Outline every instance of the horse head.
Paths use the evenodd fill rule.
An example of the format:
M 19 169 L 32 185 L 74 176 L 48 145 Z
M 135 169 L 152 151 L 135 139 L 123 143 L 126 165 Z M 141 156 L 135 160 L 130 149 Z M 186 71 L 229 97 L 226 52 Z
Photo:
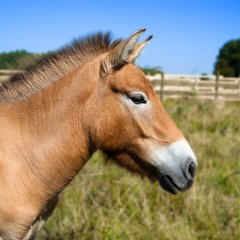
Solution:
M 145 30 L 144 29 L 135 33 L 126 40 L 122 41 L 107 53 L 101 56 L 99 71 L 99 80 L 91 96 L 91 113 L 90 130 L 92 141 L 95 145 L 118 163 L 126 167 L 130 170 L 149 177 L 151 179 L 157 179 L 162 187 L 169 192 L 174 193 L 188 189 L 192 184 L 195 176 L 197 164 L 197 160 L 191 148 L 181 132 L 167 113 L 164 108 L 154 90 L 150 82 L 139 68 L 134 65 L 134 62 L 140 53 L 151 38 L 151 36 L 142 42 L 137 43 L 138 39 Z

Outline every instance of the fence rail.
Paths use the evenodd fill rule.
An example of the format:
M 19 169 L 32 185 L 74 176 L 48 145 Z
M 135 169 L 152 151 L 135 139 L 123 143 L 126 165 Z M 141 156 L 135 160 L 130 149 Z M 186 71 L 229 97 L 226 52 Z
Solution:
M 240 101 L 240 78 L 225 78 L 218 75 L 209 77 L 196 75 L 183 76 L 179 75 L 175 77 L 171 75 L 158 74 L 154 76 L 147 76 L 151 82 L 155 90 L 159 95 L 160 99 L 177 98 L 192 98 L 205 99 L 231 101 Z
M 11 76 L 22 71 L 18 70 L 2 70 L 1 68 L 0 73 L 0 86 L 1 84 L 1 83 L 5 81 Z
M 157 74 L 154 76 L 147 76 L 151 82 L 155 90 L 161 99 L 176 98 L 192 98 L 205 99 L 231 101 L 240 101 L 240 78 L 225 78 L 221 76 L 215 75 L 208 76 L 196 75 L 179 75 Z M 0 70 L 0 83 L 7 80 L 10 76 L 21 71 L 17 70 Z

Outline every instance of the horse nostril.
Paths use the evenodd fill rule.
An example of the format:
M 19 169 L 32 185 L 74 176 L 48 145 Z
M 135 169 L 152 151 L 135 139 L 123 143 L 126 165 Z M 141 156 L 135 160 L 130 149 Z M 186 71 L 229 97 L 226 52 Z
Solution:
M 188 173 L 190 174 L 191 178 L 194 178 L 196 170 L 196 164 L 193 162 L 191 162 L 188 167 Z

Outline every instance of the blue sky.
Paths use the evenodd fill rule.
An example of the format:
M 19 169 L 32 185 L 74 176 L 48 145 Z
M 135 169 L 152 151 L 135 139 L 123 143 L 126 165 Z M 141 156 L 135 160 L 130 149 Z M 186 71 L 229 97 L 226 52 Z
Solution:
M 142 66 L 161 66 L 164 71 L 168 73 L 211 73 L 219 48 L 227 41 L 233 39 L 240 38 L 240 0 L 177 0 L 160 1 L 156 0 L 140 0 L 136 1 L 126 0 L 117 1 L 103 0 L 99 1 L 95 0 L 90 1 L 64 0 L 47 0 L 35 1 L 23 0 L 19 1 L 15 0 L 0 0 L 0 52 L 21 49 L 25 49 L 32 52 L 44 52 L 56 49 L 71 41 L 73 38 L 97 31 L 112 31 L 114 37 L 127 37 L 132 33 L 140 28 L 145 27 L 148 29 L 146 35 L 154 34 L 154 37 L 147 47 L 137 63 Z

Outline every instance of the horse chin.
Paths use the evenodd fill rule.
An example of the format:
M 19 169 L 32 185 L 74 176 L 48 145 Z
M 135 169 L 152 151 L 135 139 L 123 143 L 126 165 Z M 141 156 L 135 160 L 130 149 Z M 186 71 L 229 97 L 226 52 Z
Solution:
M 124 153 L 116 154 L 106 154 L 107 158 L 108 159 L 112 159 L 114 162 L 123 167 L 134 173 L 136 173 L 142 177 L 146 177 L 153 183 L 157 181 L 158 181 L 161 187 L 166 191 L 173 194 L 176 194 L 181 191 L 187 190 L 192 184 L 192 182 L 187 183 L 184 188 L 183 186 L 179 187 L 177 184 L 170 175 L 165 174 L 161 173 L 157 167 L 153 165 L 149 164 L 149 162 L 142 160 L 144 159 L 137 158 L 135 155 L 134 157 Z
M 171 176 L 167 176 L 161 175 L 163 176 L 158 177 L 158 181 L 161 187 L 168 192 L 176 195 L 180 190 L 178 187 L 173 181 L 170 177 Z
M 183 188 L 181 185 L 181 187 L 176 183 L 170 175 L 157 174 L 155 176 L 158 181 L 160 185 L 164 190 L 168 192 L 176 195 L 177 194 L 182 191 L 185 191 L 191 187 L 194 181 L 187 181 L 187 182 Z

